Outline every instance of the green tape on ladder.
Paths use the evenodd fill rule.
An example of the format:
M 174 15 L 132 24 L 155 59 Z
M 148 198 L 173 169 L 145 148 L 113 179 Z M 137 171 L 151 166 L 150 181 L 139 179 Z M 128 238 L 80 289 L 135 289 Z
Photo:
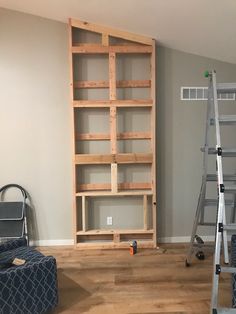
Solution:
M 207 69 L 204 73 L 204 77 L 208 78 L 209 76 L 209 71 Z

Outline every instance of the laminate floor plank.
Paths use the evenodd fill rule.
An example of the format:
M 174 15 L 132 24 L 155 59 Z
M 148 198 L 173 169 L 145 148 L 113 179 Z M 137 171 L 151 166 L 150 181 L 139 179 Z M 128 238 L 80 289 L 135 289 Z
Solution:
M 41 247 L 40 251 L 46 255 L 53 255 L 57 259 L 59 292 L 59 305 L 53 314 L 155 314 L 209 314 L 209 310 L 211 294 L 212 272 L 212 253 L 206 254 L 206 259 L 202 261 L 194 259 L 191 267 L 186 268 L 184 264 L 186 252 L 186 244 L 172 244 L 170 245 L 162 245 L 159 250 L 146 249 L 138 250 L 137 254 L 133 256 L 129 255 L 129 250 L 75 250 L 71 247 Z M 231 298 L 231 277 L 227 274 L 222 274 L 220 300 L 221 306 L 230 306 Z

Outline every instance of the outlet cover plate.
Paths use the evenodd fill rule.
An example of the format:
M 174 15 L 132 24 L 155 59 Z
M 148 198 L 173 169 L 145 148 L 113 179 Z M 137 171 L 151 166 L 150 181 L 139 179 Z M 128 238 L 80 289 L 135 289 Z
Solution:
M 112 225 L 113 224 L 112 219 L 111 215 L 110 217 L 109 215 L 107 218 L 107 225 Z

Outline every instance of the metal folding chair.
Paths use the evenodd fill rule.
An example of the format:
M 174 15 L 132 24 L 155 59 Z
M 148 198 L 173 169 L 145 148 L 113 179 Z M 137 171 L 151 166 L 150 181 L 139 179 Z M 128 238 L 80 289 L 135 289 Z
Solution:
M 14 239 L 24 237 L 25 237 L 28 245 L 27 219 L 26 211 L 28 206 L 26 202 L 27 198 L 27 193 L 24 188 L 19 185 L 15 184 L 9 184 L 0 188 L 0 241 L 3 242 L 10 239 Z M 22 194 L 22 201 L 5 201 L 4 196 L 5 192 L 10 188 L 16 188 L 20 190 Z

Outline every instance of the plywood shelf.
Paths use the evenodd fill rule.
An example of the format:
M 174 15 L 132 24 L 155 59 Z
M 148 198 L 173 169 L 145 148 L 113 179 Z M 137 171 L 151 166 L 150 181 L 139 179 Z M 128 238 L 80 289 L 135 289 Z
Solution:
M 156 247 L 156 218 L 155 117 L 155 41 L 150 38 L 70 18 L 69 22 L 70 42 L 69 46 L 70 64 L 70 75 L 71 107 L 73 126 L 73 135 L 74 203 L 73 219 L 75 247 L 79 249 L 103 249 L 128 248 L 132 240 L 138 240 L 138 247 L 151 248 Z M 142 229 L 133 229 L 123 230 L 121 224 L 119 229 L 111 230 L 106 229 L 90 230 L 92 223 L 89 211 L 98 208 L 102 210 L 107 202 L 111 203 L 111 211 L 116 210 L 116 215 L 125 210 L 119 211 L 119 203 L 124 205 L 135 220 L 136 207 L 143 211 L 143 217 L 131 225 L 142 226 Z M 138 116 L 139 122 L 133 122 L 133 114 Z M 93 154 L 82 154 L 82 152 L 93 152 Z M 118 128 L 122 130 L 129 132 L 118 132 Z M 133 151 L 144 152 L 146 153 L 133 153 Z M 129 71 L 125 72 L 127 64 Z M 137 145 L 143 145 L 140 150 Z M 95 226 L 100 225 L 95 220 Z M 85 42 L 80 43 L 82 37 Z M 119 153 L 123 151 L 131 153 Z M 136 128 L 140 132 L 135 132 Z

